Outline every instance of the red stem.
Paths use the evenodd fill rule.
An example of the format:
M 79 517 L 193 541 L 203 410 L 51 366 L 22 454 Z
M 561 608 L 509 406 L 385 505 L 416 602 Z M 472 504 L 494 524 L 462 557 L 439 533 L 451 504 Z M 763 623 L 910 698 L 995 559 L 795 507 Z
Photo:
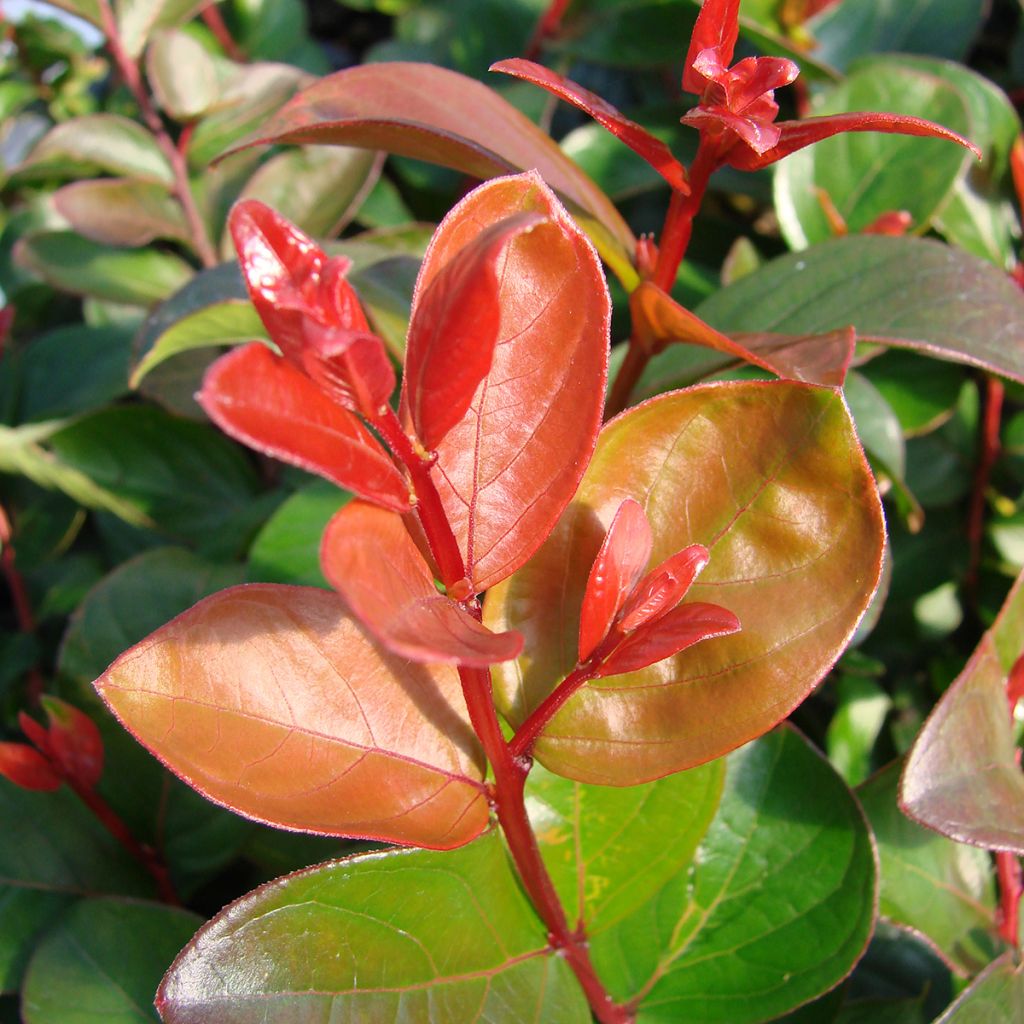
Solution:
M 135 99 L 143 119 L 170 164 L 175 181 L 174 192 L 181 206 L 189 227 L 193 247 L 204 267 L 214 267 L 219 261 L 191 191 L 185 157 L 169 136 L 144 84 L 138 65 L 125 51 L 109 0 L 98 0 L 102 27 L 106 40 L 107 48 L 123 80 Z
M 997 851 L 995 855 L 1000 898 L 1000 903 L 997 917 L 999 935 L 1010 945 L 1016 949 L 1019 945 L 1019 907 L 1021 896 L 1024 891 L 1020 861 L 1017 855 L 1008 851 Z
M 16 554 L 13 542 L 13 529 L 5 509 L 0 504 L 0 564 L 10 592 L 19 631 L 30 636 L 34 636 L 37 625 L 26 585 L 16 563 Z M 33 666 L 26 672 L 28 697 L 33 705 L 37 705 L 45 689 L 45 681 L 37 666 Z
M 541 731 L 561 708 L 582 686 L 593 678 L 597 667 L 604 656 L 604 649 L 607 645 L 607 639 L 598 652 L 583 664 L 576 667 L 526 719 L 516 732 L 510 744 L 511 753 L 516 757 L 528 756 Z M 615 638 L 615 644 L 622 640 L 620 635 Z
M 240 63 L 245 62 L 247 58 L 245 54 L 231 35 L 217 7 L 216 0 L 212 0 L 201 12 L 201 17 L 224 51 L 230 59 Z
M 572 0 L 551 0 L 548 7 L 539 20 L 523 54 L 526 59 L 535 60 L 539 55 L 543 43 L 545 39 L 555 35 L 559 31 L 563 17 Z
M 984 405 L 979 437 L 979 449 L 967 518 L 967 530 L 969 558 L 965 581 L 965 589 L 970 601 L 975 602 L 978 588 L 984 529 L 986 498 L 992 470 L 1000 452 L 1000 425 L 1005 390 L 1002 381 L 993 376 L 986 376 L 985 381 Z

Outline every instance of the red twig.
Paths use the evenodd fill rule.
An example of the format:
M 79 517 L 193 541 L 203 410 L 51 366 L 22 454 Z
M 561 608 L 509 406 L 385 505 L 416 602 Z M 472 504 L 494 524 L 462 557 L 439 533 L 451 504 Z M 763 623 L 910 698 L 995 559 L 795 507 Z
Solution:
M 572 0 L 551 0 L 547 9 L 541 16 L 527 45 L 523 55 L 527 59 L 535 60 L 539 55 L 544 40 L 557 34 L 561 27 L 562 19 Z
M 969 558 L 965 581 L 965 590 L 972 604 L 976 599 L 979 577 L 984 527 L 986 496 L 993 467 L 1000 452 L 1000 426 L 1004 395 L 1004 384 L 995 376 L 986 376 L 985 382 L 984 404 L 979 434 L 978 453 L 967 518 L 967 531 Z
M 37 625 L 26 585 L 16 563 L 16 556 L 13 540 L 13 529 L 5 509 L 0 504 L 0 564 L 10 592 L 19 631 L 30 636 L 34 636 Z M 45 689 L 45 681 L 37 666 L 33 666 L 28 671 L 26 677 L 28 698 L 33 705 L 37 704 Z
M 998 933 L 1011 947 L 1018 948 L 1020 943 L 1019 920 L 1019 910 L 1021 897 L 1024 892 L 1024 881 L 1019 857 L 1010 851 L 996 851 L 995 856 L 999 895 L 999 906 L 997 912 Z M 1024 655 L 1016 661 L 1009 674 L 1007 685 L 1007 699 L 1011 725 L 1015 722 L 1015 713 L 1018 702 L 1024 695 Z M 1016 749 L 1015 756 L 1018 767 L 1021 763 L 1021 749 Z
M 247 58 L 245 53 L 231 35 L 220 13 L 216 0 L 211 0 L 211 3 L 202 9 L 201 17 L 228 57 L 233 60 L 240 63 L 245 62 Z

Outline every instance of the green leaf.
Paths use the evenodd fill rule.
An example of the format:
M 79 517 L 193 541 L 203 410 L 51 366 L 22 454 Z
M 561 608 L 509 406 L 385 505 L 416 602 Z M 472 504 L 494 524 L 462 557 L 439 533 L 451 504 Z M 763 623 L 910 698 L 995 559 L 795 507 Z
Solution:
M 398 255 L 384 259 L 355 271 L 349 277 L 356 290 L 376 332 L 384 339 L 391 353 L 399 360 L 403 359 L 411 309 L 411 300 L 421 261 L 411 256 Z
M 1017 962 L 1018 957 L 1012 952 L 1008 952 L 987 967 L 934 1024 L 1017 1024 L 1024 1013 L 1024 965 Z
M 177 121 L 189 121 L 202 115 L 216 103 L 220 92 L 220 86 L 215 65 L 206 48 L 189 33 L 173 30 L 156 32 L 147 51 L 146 60 L 147 77 L 157 102 L 166 113 Z
M 874 920 L 876 876 L 871 836 L 856 801 L 827 763 L 790 727 L 782 727 L 729 756 L 722 802 L 690 870 L 675 877 L 643 908 L 605 934 L 597 935 L 591 945 L 596 967 L 616 999 L 639 999 L 638 1024 L 752 1024 L 773 1019 L 830 989 L 845 977 L 865 949 Z
M 0 914 L 4 923 L 0 933 L 0 992 L 15 992 L 19 990 L 26 965 L 39 938 L 76 898 L 68 894 L 16 887 L 0 884 Z
M 911 351 L 893 349 L 872 360 L 861 371 L 881 394 L 898 417 L 904 435 L 910 437 L 930 432 L 953 415 L 963 381 L 963 372 L 955 366 Z
M 769 729 L 806 696 L 839 656 L 876 588 L 881 566 L 883 533 L 876 489 L 839 393 L 789 381 L 708 384 L 650 400 L 607 424 L 576 497 L 541 550 L 521 570 L 487 594 L 484 620 L 493 630 L 520 629 L 526 641 L 523 657 L 493 669 L 498 706 L 514 724 L 520 724 L 576 664 L 578 624 L 584 586 L 606 528 L 624 498 L 631 496 L 643 503 L 655 537 L 651 567 L 690 544 L 701 543 L 711 550 L 710 562 L 690 592 L 691 598 L 723 606 L 740 618 L 742 632 L 710 640 L 640 672 L 597 680 L 581 688 L 550 721 L 534 750 L 539 760 L 556 773 L 597 784 L 635 784 L 712 759 Z
M 875 236 L 848 236 L 777 258 L 701 303 L 693 312 L 723 332 L 775 332 L 785 334 L 818 334 L 853 325 L 859 340 L 919 350 L 933 357 L 976 366 L 1024 382 L 1024 348 L 1017 341 L 1024 333 L 1024 295 L 1002 271 L 967 253 L 932 240 Z M 639 386 L 645 395 L 672 388 L 682 351 L 676 345 L 653 359 Z
M 152 1004 L 153 993 L 171 959 L 202 922 L 200 916 L 176 907 L 117 899 L 107 898 L 79 901 L 39 945 L 29 965 L 22 995 L 22 1011 L 25 1024 L 147 1024 L 159 1020 Z
M 255 581 L 284 583 L 328 587 L 320 568 L 319 549 L 322 533 L 333 516 L 351 497 L 329 481 L 316 480 L 288 498 L 265 523 L 249 551 L 249 578 Z
M 838 706 L 828 727 L 826 741 L 829 760 L 850 786 L 865 780 L 869 773 L 871 753 L 893 701 L 873 680 L 848 673 L 840 673 L 836 682 Z
M 59 231 L 38 233 L 21 239 L 15 247 L 15 259 L 53 287 L 72 294 L 90 296 L 131 305 L 148 306 L 165 298 L 182 287 L 193 274 L 192 268 L 177 256 L 151 248 L 135 249 L 113 248 L 93 242 L 72 232 Z
M 956 182 L 973 158 L 967 151 L 944 140 L 871 132 L 841 134 L 796 153 L 777 165 L 775 177 L 775 202 L 783 235 L 794 250 L 832 238 L 833 232 L 817 194 L 824 189 L 852 232 L 860 231 L 885 212 L 905 210 L 912 215 L 915 230 L 924 231 L 947 201 Z M 962 135 L 968 135 L 971 127 L 965 102 L 953 86 L 936 75 L 880 60 L 858 70 L 812 105 L 815 116 L 857 111 L 885 111 L 931 119 Z
M 90 170 L 107 172 L 170 186 L 174 183 L 173 170 L 150 132 L 135 120 L 116 114 L 90 114 L 57 124 L 38 142 L 18 171 L 19 178 L 52 176 L 55 171 L 61 174 L 63 168 L 76 168 L 85 176 Z
M 1010 850 L 1024 855 L 1024 777 L 1016 760 L 1016 750 L 1008 708 L 1006 684 L 1008 674 L 1021 652 L 1021 637 L 1024 633 L 1024 574 L 1014 584 L 993 626 L 986 632 L 965 667 L 933 710 L 910 752 L 901 782 L 900 806 L 912 819 L 953 839 L 991 849 Z
M 544 930 L 519 888 L 498 835 L 491 832 L 473 843 L 451 852 L 397 851 L 367 854 L 304 871 L 256 890 L 227 908 L 199 932 L 166 976 L 156 999 L 165 1024 L 197 1024 L 215 1019 L 222 1024 L 261 1024 L 266 1021 L 344 1019 L 394 1024 L 406 1020 L 431 1024 L 470 1020 L 586 1024 L 592 1019 L 581 992 L 564 959 L 547 948 Z
M 206 4 L 206 0 L 116 0 L 116 21 L 122 44 L 131 59 L 136 60 L 142 53 L 151 33 L 159 26 L 171 26 L 187 20 Z M 188 74 L 191 69 L 186 66 L 179 69 L 180 74 Z
M 902 762 L 895 761 L 857 789 L 857 794 L 874 831 L 878 846 L 881 874 L 880 913 L 892 923 L 910 928 L 925 938 L 956 972 L 968 976 L 980 971 L 998 953 L 999 945 L 995 938 L 995 893 L 989 855 L 980 850 L 943 838 L 907 819 L 897 807 L 897 789 Z
M 897 479 L 902 479 L 905 469 L 906 455 L 901 425 L 892 408 L 868 378 L 856 371 L 852 371 L 847 377 L 844 387 L 844 393 L 856 426 L 858 435 L 869 456 L 876 458 L 884 464 L 886 470 L 895 475 Z
M 721 760 L 638 787 L 597 787 L 563 779 L 535 765 L 528 778 L 526 797 L 528 811 L 548 870 L 570 921 L 584 922 L 590 940 L 642 906 L 673 878 L 687 870 L 695 852 L 719 806 L 726 764 Z
M 119 247 L 142 247 L 157 239 L 168 239 L 191 245 L 192 235 L 180 204 L 162 185 L 128 179 L 101 179 L 76 182 L 59 189 L 53 196 L 54 205 L 75 232 L 96 243 Z

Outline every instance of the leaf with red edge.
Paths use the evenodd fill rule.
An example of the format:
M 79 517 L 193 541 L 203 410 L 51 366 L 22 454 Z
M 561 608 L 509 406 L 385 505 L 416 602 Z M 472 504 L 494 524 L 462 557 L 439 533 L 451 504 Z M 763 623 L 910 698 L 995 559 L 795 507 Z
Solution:
M 580 688 L 550 720 L 533 751 L 551 771 L 586 782 L 629 786 L 715 758 L 765 731 L 805 698 L 842 652 L 875 591 L 881 569 L 884 531 L 878 493 L 839 392 L 790 381 L 707 384 L 650 400 L 606 424 L 577 496 L 544 546 L 518 573 L 486 594 L 484 622 L 493 629 L 518 629 L 525 635 L 524 657 L 493 669 L 497 706 L 517 727 L 576 665 L 575 643 L 586 577 L 610 520 L 627 495 L 645 506 L 654 539 L 653 557 L 660 561 L 692 543 L 704 544 L 712 557 L 690 592 L 695 601 L 716 603 L 738 617 L 743 631 L 709 641 L 641 671 L 593 681 Z
M 727 65 L 731 62 L 739 32 L 739 16 L 740 0 L 705 0 L 696 21 L 686 56 L 682 85 L 685 91 L 700 94 L 707 85 L 706 79 L 693 70 L 694 63 L 701 52 L 707 49 L 713 49 L 720 65 Z
M 467 575 L 478 592 L 488 588 L 524 563 L 546 537 L 573 494 L 592 453 L 600 425 L 607 367 L 610 303 L 597 254 L 541 179 L 533 173 L 491 181 L 473 191 L 446 216 L 429 247 L 416 285 L 415 304 L 454 256 L 489 226 L 521 212 L 540 213 L 546 221 L 507 245 L 499 295 L 500 321 L 491 367 L 481 382 L 466 413 L 438 445 L 434 479 L 463 556 Z
M 394 369 L 380 338 L 370 333 L 332 329 L 309 319 L 304 326 L 306 344 L 302 353 L 302 364 L 309 376 L 332 398 L 347 409 L 360 412 L 368 419 L 375 419 L 381 406 L 387 404 L 396 384 Z
M 585 661 L 607 634 L 611 624 L 640 578 L 650 556 L 653 542 L 649 525 L 641 505 L 633 499 L 627 498 L 621 505 L 613 518 L 590 572 L 581 608 L 578 651 L 580 663 Z
M 410 507 L 408 486 L 389 456 L 356 416 L 331 400 L 312 380 L 258 342 L 233 351 L 217 360 L 207 372 L 197 401 L 219 428 L 244 444 L 326 478 L 368 500 L 396 511 L 407 511 Z
M 415 431 L 425 448 L 433 450 L 449 430 L 463 418 L 481 381 L 490 370 L 502 315 L 501 290 L 508 249 L 518 239 L 547 221 L 541 213 L 525 212 L 505 218 L 478 235 L 449 261 L 422 291 L 417 290 L 407 338 L 404 383 L 405 398 Z
M 672 188 L 684 195 L 688 195 L 690 191 L 685 168 L 666 145 L 640 125 L 626 117 L 600 96 L 541 65 L 521 58 L 511 58 L 494 63 L 489 70 L 507 74 L 534 84 L 582 110 L 641 157 L 659 173 Z
M 230 588 L 203 600 L 118 658 L 94 685 L 120 720 L 159 759 L 205 796 L 246 816 L 289 829 L 369 838 L 446 849 L 468 842 L 486 828 L 488 807 L 482 780 L 483 760 L 467 718 L 456 671 L 450 667 L 413 665 L 383 650 L 367 636 L 336 594 L 315 588 L 256 584 Z
M 45 756 L 26 744 L 14 742 L 0 742 L 0 776 L 4 777 L 16 785 L 29 790 L 52 791 L 62 786 L 63 778 L 54 768 Z
M 104 759 L 103 741 L 97 726 L 91 717 L 72 705 L 51 695 L 43 695 L 40 700 L 49 720 L 49 750 L 56 763 L 60 765 L 65 776 L 90 788 L 96 785 L 102 775 Z
M 688 591 L 694 580 L 707 564 L 710 555 L 704 546 L 697 544 L 688 546 L 654 568 L 639 584 L 624 606 L 620 627 L 624 631 L 631 631 L 660 619 L 679 603 Z
M 910 818 L 959 842 L 1024 854 L 1024 776 L 1021 772 L 1008 703 L 1007 680 L 1024 648 L 1024 573 L 1013 586 L 994 624 L 985 634 L 964 669 L 943 695 L 918 735 L 904 768 L 900 789 L 900 806 Z
M 658 618 L 639 627 L 619 644 L 594 675 L 598 678 L 637 671 L 680 653 L 702 640 L 725 636 L 738 632 L 742 624 L 732 612 L 713 604 L 695 602 L 679 606 Z
M 481 667 L 516 657 L 522 649 L 522 637 L 516 632 L 497 634 L 487 629 L 451 598 L 438 593 L 427 565 L 399 515 L 358 501 L 348 504 L 333 517 L 324 534 L 321 549 L 321 564 L 326 579 L 342 594 L 354 614 L 389 650 L 418 662 L 458 664 Z
M 387 151 L 440 164 L 482 179 L 535 168 L 557 193 L 570 202 L 604 256 L 618 273 L 635 274 L 629 266 L 636 240 L 609 198 L 542 130 L 490 88 L 467 76 L 434 65 L 406 62 L 364 64 L 325 77 L 299 93 L 264 124 L 248 145 L 292 143 L 340 144 Z

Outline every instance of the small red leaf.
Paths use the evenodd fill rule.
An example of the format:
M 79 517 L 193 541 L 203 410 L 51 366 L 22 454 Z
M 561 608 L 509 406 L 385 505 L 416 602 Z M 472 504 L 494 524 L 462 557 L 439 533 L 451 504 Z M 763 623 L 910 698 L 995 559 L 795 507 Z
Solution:
M 237 349 L 220 358 L 210 367 L 197 400 L 214 422 L 229 435 L 255 449 L 323 476 L 369 500 L 396 511 L 407 511 L 410 507 L 408 488 L 401 474 L 379 443 L 353 414 L 331 400 L 313 381 L 282 359 L 273 355 L 264 345 L 256 343 Z
M 103 742 L 98 728 L 95 723 L 87 714 L 56 697 L 44 695 L 40 700 L 49 720 L 50 754 L 61 767 L 65 776 L 91 788 L 97 784 L 103 772 L 104 751 Z
M 582 110 L 640 156 L 660 174 L 672 188 L 684 195 L 691 193 L 685 169 L 667 146 L 641 126 L 628 118 L 598 95 L 539 64 L 520 58 L 513 58 L 494 63 L 489 70 L 508 74 L 536 85 Z
M 10 742 L 0 742 L 0 774 L 16 785 L 28 790 L 51 791 L 58 789 L 62 783 L 62 778 L 46 758 L 39 752 L 25 744 Z
M 22 731 L 37 748 L 45 755 L 49 756 L 51 752 L 50 736 L 48 730 L 24 711 L 20 711 L 18 717 L 19 725 Z
M 481 381 L 490 369 L 501 320 L 500 291 L 508 247 L 516 238 L 547 222 L 540 213 L 524 212 L 503 219 L 474 238 L 435 275 L 425 289 L 416 288 L 407 344 L 404 383 L 406 400 L 415 431 L 424 446 L 431 451 L 466 412 Z M 446 230 L 443 222 L 438 232 Z
M 739 31 L 738 19 L 740 0 L 705 0 L 696 21 L 686 57 L 682 86 L 685 91 L 700 94 L 707 84 L 706 80 L 692 68 L 697 58 L 704 50 L 711 49 L 720 64 L 726 66 L 731 62 Z
M 697 576 L 709 561 L 709 551 L 702 545 L 694 543 L 666 560 L 650 572 L 639 584 L 624 606 L 623 615 L 617 627 L 624 632 L 631 632 L 646 623 L 651 623 L 664 616 L 681 601 Z
M 458 664 L 481 667 L 517 657 L 523 645 L 519 632 L 493 633 L 450 598 L 438 593 L 427 565 L 399 515 L 358 501 L 352 502 L 336 514 L 325 531 L 321 549 L 321 562 L 325 577 L 340 592 L 358 619 L 390 650 L 418 662 Z
M 629 498 L 620 505 L 605 536 L 590 573 L 582 605 L 579 636 L 579 661 L 585 661 L 607 634 L 612 622 L 628 596 L 639 580 L 650 556 L 652 547 L 652 533 L 643 509 L 636 500 Z
M 724 636 L 738 632 L 742 626 L 734 614 L 714 604 L 692 603 L 677 607 L 653 621 L 648 621 L 620 643 L 595 674 L 596 678 L 636 671 L 672 656 L 705 639 Z
M 359 412 L 369 420 L 376 419 L 382 406 L 387 405 L 396 383 L 394 369 L 379 337 L 370 333 L 343 330 L 327 327 L 313 320 L 307 320 L 304 325 L 305 345 L 302 352 L 302 366 L 326 394 L 348 409 Z

